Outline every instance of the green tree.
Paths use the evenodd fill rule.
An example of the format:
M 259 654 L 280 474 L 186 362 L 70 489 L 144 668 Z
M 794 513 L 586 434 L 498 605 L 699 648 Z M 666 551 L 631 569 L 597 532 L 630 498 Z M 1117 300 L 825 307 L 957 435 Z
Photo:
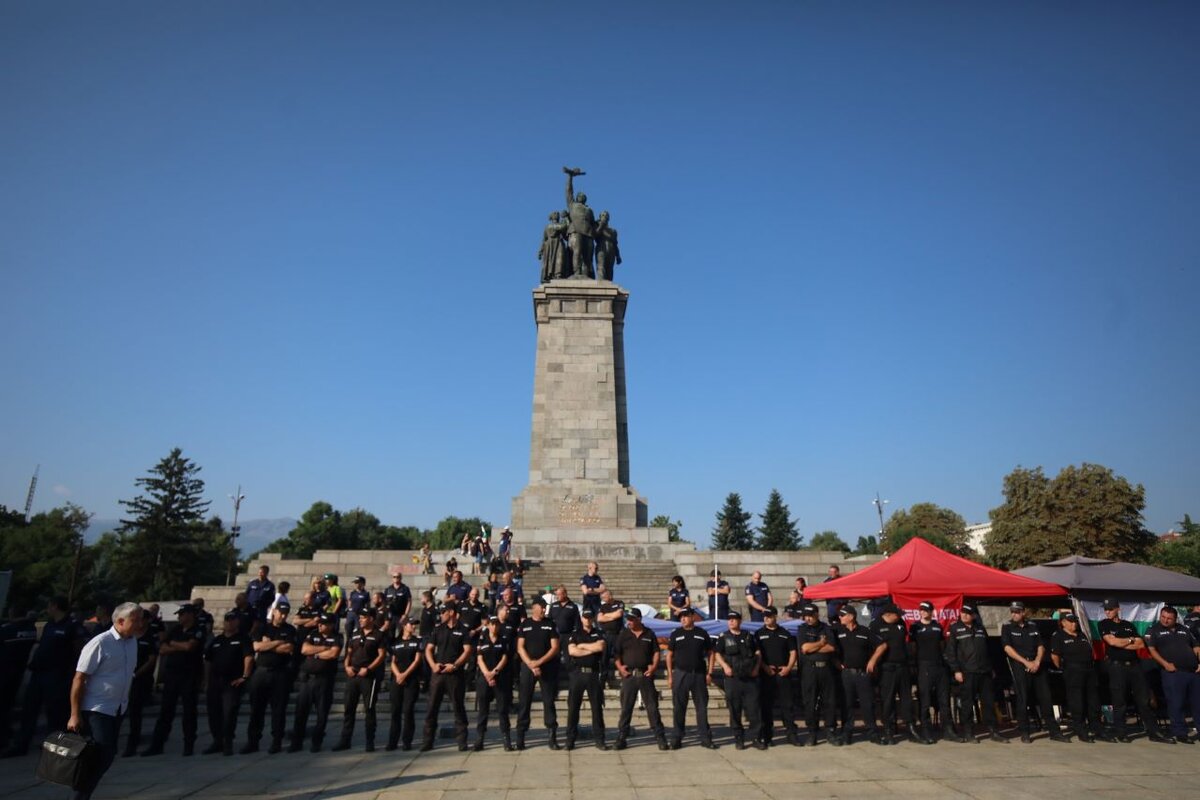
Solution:
M 469 534 L 473 537 L 480 534 L 482 527 L 492 529 L 491 523 L 476 517 L 460 518 L 453 516 L 448 516 L 441 520 L 434 530 L 426 532 L 422 538 L 429 540 L 432 551 L 457 549 L 464 535 Z
M 789 508 L 783 501 L 779 491 L 772 488 L 764 511 L 760 516 L 762 523 L 759 529 L 759 537 L 756 545 L 758 550 L 775 551 L 795 551 L 801 548 L 801 539 L 794 520 L 790 518 Z
M 119 550 L 115 570 L 125 596 L 131 599 L 168 599 L 186 597 L 192 585 L 223 582 L 230 552 L 228 536 L 203 520 L 210 503 L 202 499 L 205 484 L 198 476 L 201 468 L 182 455 L 181 448 L 175 448 L 144 477 L 136 479 L 135 484 L 144 492 L 131 500 L 120 500 L 129 516 L 122 519 L 119 531 Z
M 1076 554 L 1122 561 L 1145 562 L 1157 541 L 1145 528 L 1142 514 L 1145 506 L 1144 487 L 1132 484 L 1105 466 L 1086 463 L 1064 468 L 1053 480 L 1046 478 L 1040 467 L 1032 470 L 1018 467 L 1004 479 L 1004 503 L 991 511 L 992 529 L 986 544 L 987 557 L 994 565 L 1006 569 L 1018 568 Z
M 714 550 L 735 550 L 742 551 L 754 549 L 754 536 L 749 523 L 753 515 L 743 510 L 739 493 L 729 493 L 722 509 L 716 514 L 716 524 L 712 536 Z
M 678 521 L 672 521 L 669 515 L 657 515 L 648 525 L 652 528 L 667 528 L 669 536 L 669 542 L 683 542 L 680 533 L 682 522 Z
M 858 538 L 857 544 L 853 551 L 853 555 L 876 555 L 881 553 L 879 542 L 874 535 L 864 536 Z
M 1151 552 L 1151 562 L 1158 566 L 1194 576 L 1200 578 L 1200 523 L 1193 522 L 1189 514 L 1185 514 L 1183 520 L 1175 524 L 1179 527 L 1179 538 L 1159 541 Z
M 0 569 L 12 569 L 13 575 L 9 593 L 10 602 L 40 609 L 54 595 L 68 596 L 76 557 L 91 515 L 76 505 L 69 505 L 34 515 L 27 524 L 23 514 L 0 506 Z M 78 585 L 74 600 L 87 602 L 86 594 Z
M 851 550 L 850 546 L 844 541 L 836 531 L 826 530 L 813 535 L 810 540 L 807 549 L 818 551 L 839 551 L 848 554 Z
M 914 537 L 922 538 L 943 549 L 958 555 L 964 555 L 968 549 L 965 519 L 956 512 L 929 502 L 915 504 L 907 509 L 899 509 L 889 517 L 884 526 L 880 546 L 883 551 L 893 553 Z

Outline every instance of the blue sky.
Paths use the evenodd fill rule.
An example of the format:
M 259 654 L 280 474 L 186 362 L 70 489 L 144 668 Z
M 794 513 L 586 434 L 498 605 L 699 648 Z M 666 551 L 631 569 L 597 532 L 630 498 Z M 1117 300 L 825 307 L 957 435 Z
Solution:
M 0 503 L 20 507 L 35 463 L 43 466 L 37 509 L 69 500 L 110 518 L 144 472 L 176 445 L 201 465 L 216 510 L 229 517 L 226 494 L 243 485 L 245 517 L 299 516 L 314 500 L 367 508 L 389 523 L 431 525 L 446 514 L 481 515 L 503 525 L 527 475 L 535 332 L 530 300 L 544 215 L 562 206 L 562 164 L 586 168 L 580 186 L 620 231 L 624 258 L 616 279 L 631 292 L 626 331 L 632 479 L 652 510 L 683 520 L 685 536 L 706 543 L 724 495 L 737 490 L 756 513 L 776 486 L 806 533 L 833 528 L 850 541 L 879 527 L 871 501 L 877 489 L 896 508 L 931 500 L 981 522 L 1013 467 L 1098 462 L 1146 487 L 1148 527 L 1162 533 L 1185 513 L 1200 514 L 1197 222 L 1200 217 L 1200 7 L 1193 3 L 706 3 L 508 4 L 292 3 L 118 4 L 8 2 L 0 10 L 0 275 L 5 309 L 0 318 Z

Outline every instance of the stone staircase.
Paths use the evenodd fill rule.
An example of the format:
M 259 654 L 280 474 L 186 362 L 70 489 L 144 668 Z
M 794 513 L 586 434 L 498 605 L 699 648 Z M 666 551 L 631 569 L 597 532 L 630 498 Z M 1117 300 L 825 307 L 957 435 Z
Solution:
M 652 561 L 622 562 L 614 561 L 601 564 L 599 574 L 616 599 L 624 601 L 628 607 L 641 602 L 657 608 L 664 606 L 672 577 L 677 573 L 674 561 Z M 578 603 L 581 598 L 579 582 L 581 577 L 587 572 L 587 561 L 535 563 L 525 573 L 524 586 L 527 596 L 543 590 L 547 586 L 565 585 L 571 598 Z

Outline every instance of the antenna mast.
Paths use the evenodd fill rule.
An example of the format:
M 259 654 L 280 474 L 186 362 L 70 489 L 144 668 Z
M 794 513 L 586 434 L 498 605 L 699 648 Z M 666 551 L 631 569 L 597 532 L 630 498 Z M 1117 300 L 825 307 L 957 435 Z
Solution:
M 38 481 L 38 477 L 40 469 L 40 463 L 35 468 L 30 484 L 25 505 L 24 512 L 25 523 L 29 523 L 31 516 L 31 510 Z

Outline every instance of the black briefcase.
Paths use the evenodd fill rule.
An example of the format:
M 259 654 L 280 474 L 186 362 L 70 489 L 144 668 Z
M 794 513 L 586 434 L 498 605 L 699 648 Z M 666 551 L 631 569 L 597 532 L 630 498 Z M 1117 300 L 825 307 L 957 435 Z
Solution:
M 98 766 L 98 749 L 92 738 L 69 732 L 56 732 L 51 734 L 43 741 L 36 773 L 38 778 L 75 789 L 82 787 L 94 777 Z

